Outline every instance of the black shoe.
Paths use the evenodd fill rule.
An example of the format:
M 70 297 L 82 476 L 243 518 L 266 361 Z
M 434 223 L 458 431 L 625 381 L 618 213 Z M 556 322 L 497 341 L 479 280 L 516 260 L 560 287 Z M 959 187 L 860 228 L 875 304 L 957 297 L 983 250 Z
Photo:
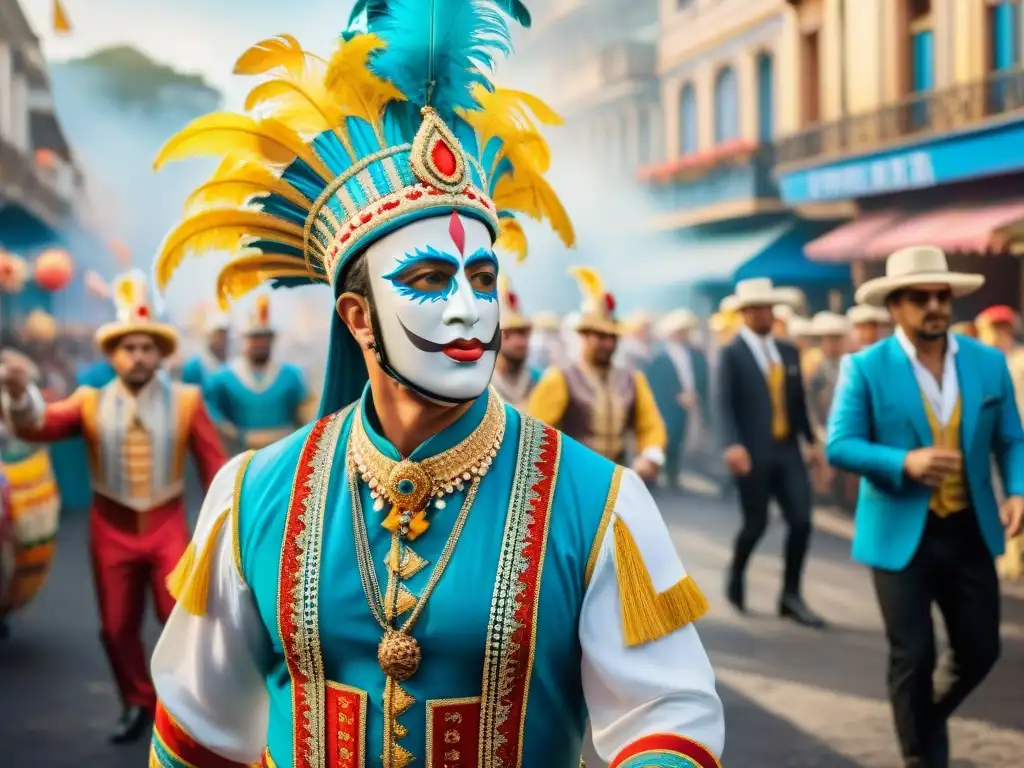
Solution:
M 781 599 L 779 605 L 779 615 L 784 618 L 790 619 L 803 626 L 816 629 L 824 629 L 826 625 L 825 621 L 807 607 L 802 598 L 797 595 L 784 595 Z
M 136 706 L 130 706 L 125 709 L 110 735 L 109 739 L 112 744 L 125 744 L 135 742 L 148 735 L 152 727 L 152 719 L 146 709 Z
M 728 600 L 737 611 L 742 614 L 746 614 L 745 593 L 744 577 L 734 572 L 730 572 L 727 577 L 726 592 L 726 596 Z

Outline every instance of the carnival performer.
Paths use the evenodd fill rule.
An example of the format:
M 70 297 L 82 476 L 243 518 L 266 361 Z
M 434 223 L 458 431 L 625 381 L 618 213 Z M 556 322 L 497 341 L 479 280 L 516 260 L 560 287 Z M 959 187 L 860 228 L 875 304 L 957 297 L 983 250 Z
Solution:
M 206 378 L 203 391 L 212 415 L 231 453 L 264 447 L 292 433 L 303 421 L 303 407 L 308 397 L 308 390 L 302 370 L 294 364 L 274 361 L 273 354 L 276 333 L 271 323 L 269 297 L 265 294 L 256 297 L 256 306 L 244 335 L 243 354 Z
M 182 382 L 203 388 L 206 380 L 226 363 L 230 330 L 230 317 L 224 312 L 210 312 L 204 317 L 203 328 L 205 337 L 203 349 L 187 359 L 183 366 L 181 376 Z
M 948 718 L 987 675 L 999 656 L 1000 595 L 994 560 L 1003 551 L 1004 536 L 1019 533 L 1024 515 L 1024 436 L 1004 355 L 949 330 L 953 299 L 975 292 L 985 282 L 983 276 L 949 271 L 945 254 L 932 245 L 901 249 L 888 258 L 885 276 L 864 282 L 856 292 L 857 302 L 887 308 L 898 326 L 894 336 L 846 358 L 830 421 L 827 452 L 832 464 L 863 477 L 854 525 L 853 558 L 870 566 L 890 648 L 888 681 L 896 728 L 906 765 L 945 768 L 949 765 Z M 933 689 L 936 657 L 932 611 L 935 604 L 943 615 L 952 654 L 935 679 L 943 683 Z M 1009 497 L 1000 510 L 992 491 L 990 459 L 995 456 Z
M 656 333 L 663 345 L 645 372 L 658 408 L 666 427 L 667 441 L 664 475 L 670 488 L 681 489 L 681 470 L 685 455 L 694 451 L 709 423 L 709 370 L 707 358 L 703 351 L 692 344 L 690 335 L 701 326 L 699 318 L 687 308 L 667 313 L 656 325 Z
M 14 359 L 7 358 L 3 394 L 5 410 L 21 438 L 46 443 L 80 435 L 84 436 L 91 465 L 94 492 L 90 528 L 90 548 L 103 642 L 124 709 L 110 737 L 116 744 L 132 741 L 147 733 L 156 705 L 141 636 L 146 591 L 151 591 L 158 619 L 162 622 L 168 618 L 174 601 L 163 583 L 185 552 L 190 538 L 181 502 L 186 451 L 192 451 L 207 486 L 226 460 L 215 430 L 206 414 L 198 388 L 174 383 L 159 369 L 162 360 L 174 350 L 178 337 L 174 327 L 155 321 L 147 300 L 144 279 L 134 272 L 116 279 L 113 290 L 118 306 L 118 319 L 99 328 L 95 341 L 116 368 L 119 378 L 101 389 L 81 387 L 65 400 L 45 404 L 38 388 L 30 383 L 27 370 Z
M 825 622 L 807 606 L 802 597 L 801 582 L 811 534 L 811 499 L 809 479 L 799 438 L 806 440 L 808 460 L 816 465 L 822 458 L 808 413 L 797 348 L 772 337 L 773 307 L 791 299 L 789 293 L 774 288 L 770 280 L 757 278 L 737 282 L 734 301 L 745 322 L 734 341 L 723 350 L 720 363 L 720 428 L 725 449 L 724 461 L 735 479 L 743 518 L 727 580 L 727 597 L 738 611 L 746 612 L 745 581 L 747 563 L 767 529 L 769 501 L 776 499 L 789 529 L 785 546 L 785 572 L 779 604 L 779 615 L 809 627 L 822 628 Z
M 587 267 L 575 267 L 570 270 L 580 284 L 584 301 L 576 327 L 582 345 L 578 362 L 564 367 L 550 368 L 544 372 L 529 399 L 527 410 L 533 417 L 562 431 L 614 462 L 624 464 L 627 460 L 628 440 L 635 437 L 636 456 L 632 458 L 632 468 L 646 482 L 655 482 L 664 464 L 667 439 L 665 425 L 645 373 L 620 368 L 613 361 L 619 338 L 619 325 L 614 317 L 615 302 L 595 270 Z
M 540 376 L 537 370 L 528 365 L 527 359 L 532 327 L 531 321 L 521 313 L 518 294 L 514 292 L 505 276 L 501 274 L 498 285 L 498 293 L 500 308 L 501 342 L 491 383 L 504 401 L 517 408 L 524 408 L 528 398 Z
M 851 327 L 850 342 L 851 352 L 856 352 L 866 348 L 884 338 L 891 321 L 888 311 L 882 308 L 857 304 L 846 311 L 846 317 Z
M 195 537 L 196 560 L 152 660 L 161 702 L 150 765 L 205 768 L 254 763 L 305 768 L 428 765 L 577 767 L 585 712 L 589 712 L 599 753 L 618 767 L 649 758 L 717 767 L 723 740 L 722 712 L 708 661 L 693 624 L 706 605 L 680 564 L 657 509 L 640 479 L 500 401 L 489 385 L 500 337 L 495 246 L 525 248 L 514 212 L 548 219 L 569 246 L 574 235 L 559 200 L 541 175 L 548 149 L 533 120 L 557 122 L 547 107 L 529 95 L 492 89 L 485 74 L 495 49 L 508 49 L 509 31 L 494 2 L 391 3 L 372 33 L 345 32 L 322 80 L 306 79 L 306 88 L 319 99 L 316 112 L 301 115 L 310 143 L 294 139 L 285 121 L 253 129 L 285 140 L 301 161 L 288 166 L 284 153 L 269 159 L 287 168 L 253 196 L 262 211 L 214 209 L 225 234 L 262 244 L 227 266 L 219 282 L 228 297 L 252 287 L 254 274 L 290 286 L 314 269 L 337 296 L 321 419 L 268 448 L 237 458 L 221 473 L 207 499 Z M 223 144 L 215 132 L 244 118 L 216 114 L 187 127 L 163 148 L 158 162 L 238 148 Z M 244 53 L 235 70 L 294 77 L 295 41 L 277 37 Z M 168 278 L 197 222 L 193 218 L 168 237 L 156 273 Z M 459 25 L 442 40 L 426 15 L 431 9 Z

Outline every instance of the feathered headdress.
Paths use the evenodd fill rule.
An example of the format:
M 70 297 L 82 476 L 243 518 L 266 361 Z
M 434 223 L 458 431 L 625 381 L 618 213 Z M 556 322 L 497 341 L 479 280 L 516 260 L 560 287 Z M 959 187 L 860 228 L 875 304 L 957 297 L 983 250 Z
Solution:
M 178 346 L 179 336 L 174 326 L 156 321 L 149 301 L 145 276 L 139 270 L 132 270 L 115 278 L 111 285 L 111 297 L 115 305 L 116 317 L 115 321 L 103 325 L 96 331 L 96 343 L 105 353 L 109 353 L 116 347 L 119 340 L 125 336 L 135 333 L 144 333 L 152 336 L 165 356 L 172 355 Z
M 217 288 L 222 305 L 269 281 L 276 287 L 323 281 L 338 287 L 346 266 L 377 239 L 418 219 L 457 211 L 487 224 L 499 246 L 525 256 L 526 242 L 516 214 L 549 221 L 568 247 L 575 239 L 566 211 L 544 177 L 551 157 L 538 125 L 559 123 L 559 119 L 542 101 L 522 92 L 496 89 L 490 79 L 495 57 L 510 52 L 511 42 L 506 13 L 527 24 L 530 16 L 519 0 L 370 0 L 357 4 L 356 16 L 365 16 L 367 29 L 346 31 L 329 61 L 305 51 L 295 38 L 285 35 L 258 43 L 243 54 L 234 67 L 237 74 L 270 76 L 249 93 L 245 107 L 260 117 L 219 112 L 193 121 L 161 149 L 154 166 L 190 157 L 215 155 L 225 158 L 213 176 L 189 197 L 185 219 L 167 236 L 156 259 L 155 274 L 161 289 L 189 253 L 223 249 L 237 254 L 219 276 Z
M 500 325 L 503 330 L 523 330 L 531 328 L 532 324 L 529 318 L 522 314 L 518 295 L 513 291 L 509 280 L 505 274 L 501 273 L 498 277 L 498 290 L 500 305 Z
M 271 324 L 270 297 L 264 293 L 255 297 L 255 303 L 253 311 L 245 330 L 246 335 L 264 335 L 273 334 L 274 330 Z
M 570 274 L 577 280 L 582 296 L 579 321 L 576 325 L 576 330 L 613 334 L 617 335 L 620 331 L 619 325 L 615 319 L 616 304 L 613 295 L 607 291 L 601 277 L 592 267 L 576 266 L 569 269 Z

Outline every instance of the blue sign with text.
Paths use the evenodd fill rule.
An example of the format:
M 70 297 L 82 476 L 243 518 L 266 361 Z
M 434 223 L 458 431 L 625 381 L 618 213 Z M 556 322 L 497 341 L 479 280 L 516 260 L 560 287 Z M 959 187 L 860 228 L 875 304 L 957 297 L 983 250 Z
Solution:
M 1024 169 L 1024 121 L 1018 120 L 966 133 L 951 134 L 933 141 L 878 154 L 780 174 L 779 183 L 782 199 L 788 206 L 873 196 L 921 188 Z

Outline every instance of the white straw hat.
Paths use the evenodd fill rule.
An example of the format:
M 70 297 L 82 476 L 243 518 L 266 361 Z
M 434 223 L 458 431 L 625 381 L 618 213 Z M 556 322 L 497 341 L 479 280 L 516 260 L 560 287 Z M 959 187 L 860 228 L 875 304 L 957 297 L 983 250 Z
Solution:
M 953 272 L 949 270 L 945 253 L 938 247 L 928 245 L 906 247 L 893 253 L 887 259 L 885 276 L 866 281 L 857 289 L 855 297 L 858 304 L 865 304 L 877 307 L 884 306 L 887 297 L 897 290 L 919 285 L 937 284 L 948 285 L 954 296 L 959 297 L 975 292 L 984 284 L 985 279 L 982 275 Z
M 856 305 L 847 310 L 846 317 L 851 325 L 857 325 L 873 323 L 882 324 L 887 324 L 891 322 L 891 318 L 887 310 L 883 308 L 860 304 L 862 305 Z
M 769 278 L 753 278 L 737 282 L 733 296 L 734 302 L 733 309 L 742 309 L 748 307 L 761 306 L 792 305 L 800 298 L 793 289 L 776 288 Z
M 809 330 L 811 335 L 819 337 L 832 336 L 846 336 L 850 330 L 850 324 L 846 316 L 826 311 L 815 313 L 811 320 Z
M 670 312 L 664 315 L 658 322 L 656 328 L 658 335 L 664 338 L 680 331 L 686 331 L 693 330 L 699 327 L 700 323 L 699 319 L 690 309 L 682 308 Z

